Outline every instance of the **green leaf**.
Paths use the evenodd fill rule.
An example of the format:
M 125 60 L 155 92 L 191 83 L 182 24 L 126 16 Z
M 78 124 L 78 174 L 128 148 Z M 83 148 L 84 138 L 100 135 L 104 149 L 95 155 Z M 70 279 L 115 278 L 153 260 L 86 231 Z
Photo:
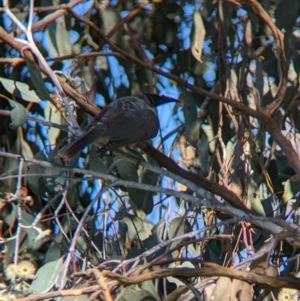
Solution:
M 29 177 L 25 177 L 27 185 L 28 185 L 32 192 L 38 195 L 39 196 L 44 197 L 46 192 L 48 192 L 47 188 L 44 183 L 43 177 L 39 176 L 27 176 Z M 45 168 L 41 166 L 37 165 L 29 165 L 27 169 L 26 174 L 44 174 L 45 170 Z M 35 159 L 45 161 L 47 160 L 46 157 L 42 151 L 39 151 L 34 157 Z
M 30 146 L 29 145 L 25 140 L 23 140 L 21 141 L 22 147 L 22 151 L 21 149 L 22 156 L 24 156 L 26 158 L 33 158 L 33 153 Z
M 187 139 L 190 144 L 195 147 L 196 146 L 200 136 L 200 126 L 198 120 L 197 111 L 197 107 L 193 98 L 192 94 L 185 91 L 182 91 L 184 92 L 180 95 L 180 99 L 183 104 L 183 110 L 185 122 L 185 130 Z
M 44 110 L 45 118 L 49 121 L 57 124 L 62 125 L 62 117 L 61 115 L 53 105 L 49 102 L 47 102 L 45 107 Z M 56 144 L 56 140 L 58 137 L 61 131 L 60 129 L 52 127 L 50 127 L 48 133 L 49 140 L 50 144 L 54 145 Z
M 139 182 L 139 179 L 137 171 L 137 165 L 126 161 L 121 158 L 117 156 L 116 155 L 113 159 L 116 164 L 117 169 L 122 179 L 137 182 Z M 144 191 L 135 188 L 127 187 L 127 189 L 129 196 L 131 200 L 136 206 L 139 209 L 148 209 L 144 206 L 143 202 L 143 198 L 142 196 L 144 193 Z
M 154 285 L 153 281 L 151 280 L 147 280 L 149 281 L 143 281 L 141 284 L 141 288 L 145 291 L 149 292 L 153 298 L 155 298 L 156 301 L 161 301 L 161 298 L 160 298 L 156 288 Z M 149 272 L 148 268 L 146 271 L 145 269 L 145 272 Z
M 257 91 L 258 89 L 260 99 L 259 102 L 260 103 L 263 98 L 264 80 L 263 75 L 262 64 L 261 60 L 257 59 L 255 60 L 256 62 L 255 74 L 256 82 L 256 86 L 255 84 Z
M 278 202 L 275 195 L 271 195 L 271 196 L 263 200 L 262 201 L 261 203 L 263 207 L 267 217 L 274 217 L 274 208 L 277 208 L 278 206 Z
M 193 27 L 194 25 L 193 36 L 191 45 L 191 49 L 192 53 L 196 60 L 202 63 L 201 57 L 202 55 L 202 49 L 203 43 L 206 33 L 205 27 L 203 22 L 202 17 L 199 11 L 195 11 L 193 18 Z
M 208 252 L 205 252 L 206 256 L 205 256 L 204 260 L 208 260 L 214 263 L 216 263 L 222 265 L 222 257 L 223 253 L 221 249 L 221 245 L 219 241 L 213 241 L 211 240 L 207 242 L 207 246 Z
M 19 164 L 17 159 L 9 157 L 7 159 L 6 157 L 3 168 L 2 172 L 7 173 L 7 176 L 12 176 L 17 174 L 18 166 Z M 16 187 L 17 178 L 11 177 L 13 178 L 10 178 L 3 180 L 5 182 L 9 189 L 9 191 L 15 191 Z M 16 154 L 20 154 L 21 144 L 19 137 L 18 136 L 11 150 L 11 153 Z
M 139 176 L 141 180 L 141 183 L 151 185 L 156 185 L 158 180 L 158 174 L 151 171 L 145 168 L 140 168 L 138 172 Z M 153 208 L 153 193 L 145 190 L 143 193 L 140 193 L 140 201 L 142 205 L 143 210 L 146 214 L 152 212 Z M 144 157 L 147 161 L 149 163 L 153 165 L 157 165 L 156 161 L 151 158 L 150 156 L 146 155 Z
M 39 67 L 37 63 L 33 61 L 27 59 L 25 55 L 24 58 L 28 67 L 29 72 L 31 77 L 32 82 L 34 85 L 36 89 L 36 93 L 40 99 L 44 100 L 48 100 L 52 102 L 53 102 L 47 89 L 45 86 L 44 80 L 43 80 L 41 72 Z
M 52 242 L 45 253 L 44 261 L 46 262 L 50 262 L 55 260 L 59 260 L 59 259 L 61 256 L 61 250 L 58 246 L 57 243 Z
M 250 202 L 251 206 L 251 208 L 255 210 L 255 211 L 263 216 L 266 216 L 262 202 L 260 190 L 258 184 L 258 183 L 260 176 L 254 166 L 252 166 L 253 173 L 252 174 L 248 181 L 247 193 L 247 197 Z
M 282 197 L 283 201 L 286 202 L 290 200 L 292 198 L 300 191 L 300 180 L 298 176 L 293 176 L 295 177 L 292 177 L 285 182 L 284 189 L 284 193 Z
M 34 90 L 30 90 L 28 85 L 24 83 L 3 78 L 0 78 L 0 80 L 3 86 L 6 90 L 6 91 L 10 93 L 14 96 L 22 99 L 25 101 L 31 102 L 38 103 L 42 100 L 38 97 Z
M 70 207 L 75 211 L 76 210 L 78 210 L 82 212 L 84 211 L 84 208 L 81 203 L 79 197 L 79 193 L 78 189 L 76 185 L 72 185 L 72 186 L 68 188 L 67 195 L 67 197 L 66 195 Z
M 101 14 L 102 20 L 103 22 L 102 27 L 106 35 L 107 34 L 108 34 L 112 28 L 114 28 L 116 24 L 120 21 L 120 16 L 118 12 L 113 8 L 112 7 L 108 7 L 108 8 L 101 10 Z M 110 38 L 110 40 L 114 43 L 118 44 L 122 39 L 121 31 L 119 30 L 118 29 Z
M 66 172 L 60 168 L 58 167 L 52 166 L 54 167 L 46 167 L 45 170 L 45 174 L 47 175 L 51 175 L 51 177 L 44 177 L 44 182 L 46 186 L 50 191 L 57 192 L 64 188 L 66 180 Z M 51 163 L 58 165 L 61 165 L 61 160 L 54 157 L 57 155 L 58 149 L 59 148 L 55 148 L 54 150 L 49 153 L 48 161 Z M 59 176 L 61 175 L 62 177 Z
M 46 38 L 49 44 L 49 54 L 50 54 L 54 56 L 62 56 L 71 54 L 72 50 L 72 49 L 70 41 L 70 34 L 66 27 L 65 21 L 64 17 L 60 17 L 58 22 L 52 22 L 48 24 L 45 33 Z
M 157 299 L 149 292 L 140 288 L 136 285 L 132 285 L 122 289 L 122 296 L 120 299 L 120 301 L 147 301 L 157 301 Z
M 168 268 L 190 268 L 194 269 L 195 267 L 191 262 L 187 261 L 186 261 L 179 265 L 176 265 L 176 263 L 172 263 L 168 265 Z M 167 278 L 169 282 L 176 284 L 177 287 L 184 285 L 184 283 L 179 279 L 172 276 L 168 276 Z
M 279 1 L 274 14 L 276 21 L 276 25 L 279 29 L 280 30 L 284 29 L 286 33 L 287 32 L 291 32 L 293 29 L 298 16 L 299 16 L 299 10 L 300 4 L 299 0 L 285 0 L 283 1 Z
M 191 226 L 187 219 L 183 220 L 182 221 L 182 217 L 177 217 L 173 219 L 172 219 L 169 226 L 169 237 L 171 238 L 175 237 L 180 236 L 191 231 Z M 189 245 L 188 248 L 188 249 L 192 256 L 195 256 L 195 249 L 193 245 Z M 173 248 L 180 244 L 181 242 L 179 239 L 171 244 L 171 248 Z M 172 255 L 174 257 L 178 255 L 178 251 L 177 250 L 173 252 Z M 177 230 L 178 228 L 178 232 Z
M 209 145 L 214 144 L 215 146 L 215 139 L 211 140 L 207 139 L 209 138 L 204 134 L 202 134 L 199 142 L 198 145 L 197 154 L 198 152 L 198 163 L 202 170 L 205 171 L 207 170 L 209 162 Z M 212 130 L 211 126 L 210 129 Z M 210 143 L 208 142 L 210 141 Z M 214 142 L 211 142 L 212 141 Z
M 36 293 L 44 293 L 49 291 L 54 285 L 62 270 L 63 266 L 63 260 L 64 259 L 60 258 L 54 261 L 48 262 L 38 269 L 37 273 L 36 274 L 37 278 L 32 282 L 31 287 L 34 291 Z
M 140 218 L 136 217 L 129 217 L 125 216 L 120 223 L 124 223 L 127 227 L 127 231 L 130 242 L 131 241 L 137 236 L 142 229 L 143 227 L 143 222 Z
M 228 35 L 231 27 L 231 19 L 233 11 L 233 5 L 230 4 L 225 1 L 219 1 L 218 4 L 218 11 L 221 23 L 222 23 L 222 32 L 225 38 Z
M 12 100 L 8 100 L 12 108 L 13 108 L 11 112 L 11 118 L 12 122 L 9 125 L 12 129 L 16 129 L 17 127 L 21 126 L 25 123 L 27 119 L 27 115 L 26 110 L 24 106 L 17 102 Z
M 107 162 L 110 166 L 112 163 L 112 159 L 110 158 L 100 158 L 98 154 L 96 153 L 98 149 L 98 147 L 94 145 L 92 145 L 92 146 L 89 150 L 89 168 L 94 171 L 96 172 L 103 173 L 107 173 L 108 169 L 107 166 Z
M 43 240 L 35 240 L 38 235 L 38 231 L 33 228 L 28 227 L 32 225 L 35 219 L 36 218 L 32 215 L 31 215 L 24 210 L 22 210 L 22 217 L 21 222 L 23 226 L 29 226 L 27 227 L 22 228 L 22 232 L 24 231 L 27 235 L 25 240 L 23 241 L 21 250 L 23 250 L 27 248 L 34 250 L 36 250 L 40 248 L 43 243 Z M 38 223 L 34 225 L 42 231 L 44 230 L 44 228 L 41 223 Z
M 82 294 L 78 296 L 67 296 L 58 298 L 61 300 L 59 301 L 85 301 L 89 300 L 89 295 L 85 294 Z M 82 285 L 78 286 L 81 287 L 82 287 Z

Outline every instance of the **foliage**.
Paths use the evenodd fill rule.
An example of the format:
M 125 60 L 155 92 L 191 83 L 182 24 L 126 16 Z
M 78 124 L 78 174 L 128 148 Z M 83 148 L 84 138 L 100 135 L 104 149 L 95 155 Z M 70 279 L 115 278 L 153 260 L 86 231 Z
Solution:
M 0 159 L 1 281 L 2 299 L 37 300 L 58 297 L 77 300 L 205 300 L 259 300 L 277 297 L 281 300 L 297 300 L 300 236 L 299 228 L 300 152 L 299 82 L 300 74 L 299 55 L 300 21 L 298 0 L 272 1 L 258 0 L 194 1 L 103 1 L 99 2 L 75 0 L 66 4 L 42 1 L 32 2 L 4 1 L 0 28 L 1 46 Z M 152 142 L 141 142 L 133 147 L 115 150 L 111 157 L 98 158 L 96 144 L 85 149 L 75 161 L 63 162 L 56 157 L 58 150 L 81 132 L 78 123 L 83 129 L 100 110 L 112 100 L 141 91 L 167 95 L 180 99 L 180 104 L 169 104 L 157 109 L 162 130 Z

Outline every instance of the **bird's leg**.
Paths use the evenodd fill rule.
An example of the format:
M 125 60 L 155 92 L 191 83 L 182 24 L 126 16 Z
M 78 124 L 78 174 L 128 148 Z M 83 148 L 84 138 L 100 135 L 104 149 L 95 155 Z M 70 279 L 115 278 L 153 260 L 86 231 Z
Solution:
M 141 162 L 147 162 L 141 153 L 140 153 L 134 149 L 130 148 L 130 149 L 126 147 L 129 151 L 132 156 L 136 159 L 136 165 L 138 169 L 139 167 Z
M 101 158 L 106 157 L 112 157 L 113 155 L 111 151 L 107 146 L 108 145 L 105 145 L 103 146 L 96 151 L 97 155 Z
M 131 147 L 130 146 L 126 146 L 124 147 L 127 151 L 128 155 L 130 155 L 136 159 L 137 159 L 138 163 L 144 161 L 145 161 L 145 160 L 141 154 L 137 151 Z
M 141 162 L 146 162 L 146 161 L 142 155 L 138 152 L 135 150 L 134 150 L 129 146 L 123 146 L 125 147 L 116 148 L 114 151 L 115 155 L 119 156 L 118 157 L 126 159 L 135 164 L 137 169 L 138 169 Z M 133 160 L 135 161 L 132 161 Z

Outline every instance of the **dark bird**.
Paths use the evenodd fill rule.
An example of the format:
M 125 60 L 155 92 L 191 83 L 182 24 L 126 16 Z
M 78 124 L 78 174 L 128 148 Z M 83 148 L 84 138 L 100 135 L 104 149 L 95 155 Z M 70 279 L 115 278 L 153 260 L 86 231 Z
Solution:
M 84 147 L 96 142 L 102 145 L 98 152 L 100 156 L 115 148 L 121 147 L 150 139 L 156 136 L 159 128 L 159 122 L 155 107 L 170 102 L 178 102 L 173 98 L 145 93 L 121 98 L 114 101 L 107 106 L 96 116 L 83 134 L 62 149 L 57 156 L 65 160 L 69 160 L 76 156 Z

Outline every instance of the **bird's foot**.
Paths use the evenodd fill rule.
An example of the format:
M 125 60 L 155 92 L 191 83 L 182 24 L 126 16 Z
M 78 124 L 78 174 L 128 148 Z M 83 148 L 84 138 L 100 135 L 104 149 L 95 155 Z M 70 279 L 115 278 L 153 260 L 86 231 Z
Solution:
M 111 151 L 111 150 L 105 148 L 101 148 L 96 151 L 97 155 L 101 158 L 106 157 L 112 157 L 113 155 Z

